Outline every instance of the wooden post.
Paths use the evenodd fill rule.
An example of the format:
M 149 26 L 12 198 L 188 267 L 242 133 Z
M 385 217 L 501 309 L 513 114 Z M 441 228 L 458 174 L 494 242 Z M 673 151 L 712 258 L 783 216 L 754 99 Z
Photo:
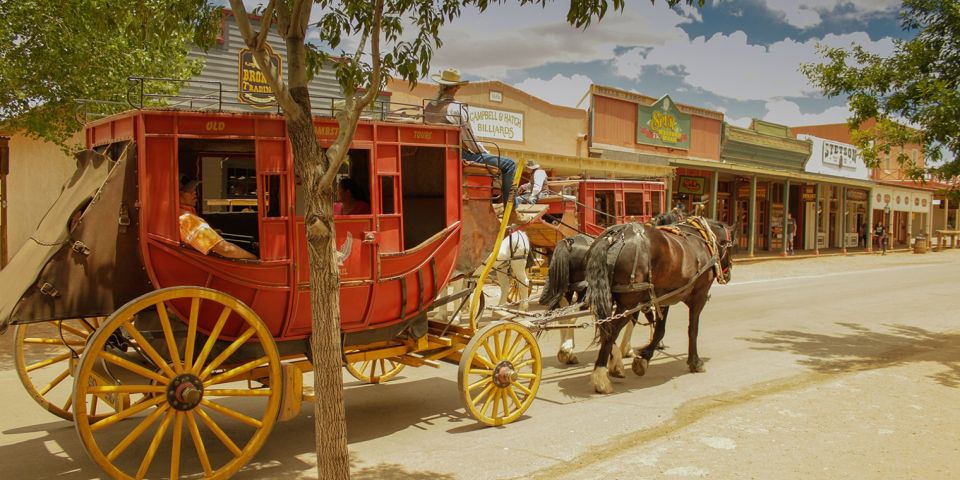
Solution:
M 665 193 L 666 197 L 665 202 L 665 213 L 671 211 L 672 207 L 672 188 L 673 180 L 675 177 L 671 174 L 665 178 L 666 191 Z
M 822 184 L 817 182 L 816 186 L 815 201 L 815 221 L 814 250 L 815 255 L 819 255 L 819 234 L 821 222 L 821 212 L 822 208 L 821 201 L 821 190 Z
M 748 256 L 753 257 L 755 253 L 756 233 L 756 211 L 757 177 L 752 175 L 751 179 L 749 203 L 749 217 L 748 221 L 749 225 L 749 235 Z
M 788 218 L 790 215 L 790 189 L 791 183 L 789 179 L 786 179 L 784 185 L 784 190 L 783 207 L 784 209 L 782 223 L 782 235 L 783 235 L 781 256 L 785 256 L 789 253 L 788 248 L 789 235 L 788 228 Z M 795 218 L 793 222 L 797 222 Z
M 842 212 L 841 221 L 841 250 L 843 254 L 847 254 L 846 238 L 848 225 L 847 198 L 846 199 L 847 186 L 842 186 L 840 193 L 840 211 Z
M 8 227 L 7 214 L 8 200 L 7 177 L 9 170 L 9 137 L 0 136 L 0 269 L 5 268 L 8 260 Z
M 712 179 L 712 186 L 710 208 L 710 217 L 715 220 L 718 220 L 718 214 L 717 210 L 718 200 L 718 183 L 719 171 L 714 169 Z
M 869 254 L 873 252 L 872 246 L 873 242 L 873 227 L 874 223 L 873 210 L 873 197 L 874 195 L 872 190 L 868 191 L 867 220 L 865 236 L 866 245 L 866 250 Z

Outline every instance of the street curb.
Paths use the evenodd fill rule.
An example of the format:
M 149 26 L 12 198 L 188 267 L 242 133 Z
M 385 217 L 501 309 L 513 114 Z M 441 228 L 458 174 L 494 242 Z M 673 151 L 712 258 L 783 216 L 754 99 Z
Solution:
M 785 261 L 847 256 L 870 255 L 882 255 L 877 251 L 869 252 L 863 251 L 861 252 L 833 253 L 813 254 L 782 256 L 738 257 L 734 255 L 733 261 L 738 264 L 745 264 L 758 263 L 772 261 Z M 910 253 L 914 250 L 910 248 L 903 248 L 899 249 L 888 249 L 887 254 L 900 253 Z M 928 253 L 936 253 L 932 251 Z

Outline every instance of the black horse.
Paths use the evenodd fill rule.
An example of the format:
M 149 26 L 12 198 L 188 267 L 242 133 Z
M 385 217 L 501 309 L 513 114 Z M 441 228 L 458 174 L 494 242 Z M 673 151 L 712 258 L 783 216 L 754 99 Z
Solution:
M 633 370 L 638 376 L 645 373 L 656 346 L 663 337 L 669 306 L 682 301 L 689 307 L 688 335 L 689 339 L 687 364 L 692 373 L 705 371 L 696 345 L 700 315 L 708 299 L 708 293 L 715 279 L 725 284 L 729 280 L 732 263 L 730 252 L 732 227 L 700 217 L 690 217 L 685 221 L 663 229 L 651 225 L 629 224 L 610 227 L 597 238 L 587 255 L 588 300 L 598 320 L 598 334 L 600 348 L 592 378 L 593 386 L 598 393 L 612 393 L 612 386 L 604 369 L 613 355 L 608 374 L 623 377 L 623 369 L 618 350 L 613 347 L 620 330 L 628 323 L 636 320 L 636 314 L 618 315 L 641 305 L 651 305 L 644 313 L 648 320 L 654 324 L 654 335 L 633 361 Z M 658 300 L 657 304 L 650 304 L 655 296 Z
M 578 296 L 576 301 L 584 301 L 586 293 L 586 256 L 594 237 L 582 233 L 560 240 L 555 248 L 550 260 L 548 278 L 538 303 L 552 310 L 574 303 L 574 295 Z M 574 364 L 579 361 L 573 352 L 574 346 L 574 339 L 573 328 L 560 330 L 561 342 L 557 357 L 560 362 L 566 364 Z M 562 323 L 573 323 L 573 319 Z
M 652 218 L 650 222 L 655 226 L 669 225 L 679 223 L 686 219 L 688 215 L 686 210 L 682 203 L 667 212 L 659 214 Z

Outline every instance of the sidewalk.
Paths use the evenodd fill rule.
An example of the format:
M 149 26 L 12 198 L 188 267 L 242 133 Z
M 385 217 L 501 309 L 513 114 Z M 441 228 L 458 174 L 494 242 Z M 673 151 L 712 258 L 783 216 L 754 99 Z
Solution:
M 837 248 L 823 249 L 818 252 L 814 250 L 798 250 L 792 255 L 785 256 L 780 252 L 776 252 L 768 251 L 758 252 L 752 257 L 747 256 L 746 252 L 734 254 L 733 258 L 736 263 L 748 263 L 775 260 L 793 260 L 839 256 L 866 255 L 879 255 L 882 253 L 878 250 L 870 251 L 863 247 L 849 248 L 844 253 L 843 249 Z M 886 250 L 888 254 L 895 253 L 912 253 L 914 248 L 901 246 L 900 247 Z M 927 254 L 934 253 L 933 249 L 929 249 Z

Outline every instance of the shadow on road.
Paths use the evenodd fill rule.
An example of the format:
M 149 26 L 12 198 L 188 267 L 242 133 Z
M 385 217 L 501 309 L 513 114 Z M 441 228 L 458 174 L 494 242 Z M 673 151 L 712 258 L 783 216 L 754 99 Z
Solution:
M 763 332 L 763 337 L 741 338 L 743 340 L 757 344 L 759 350 L 783 351 L 805 356 L 799 363 L 821 373 L 838 373 L 868 370 L 899 366 L 914 362 L 938 362 L 947 369 L 933 376 L 933 380 L 946 387 L 960 388 L 960 334 L 936 332 L 913 326 L 903 325 L 885 325 L 890 330 L 882 332 L 870 330 L 862 325 L 853 323 L 838 323 L 848 333 L 836 334 L 822 334 L 792 330 L 778 330 Z

